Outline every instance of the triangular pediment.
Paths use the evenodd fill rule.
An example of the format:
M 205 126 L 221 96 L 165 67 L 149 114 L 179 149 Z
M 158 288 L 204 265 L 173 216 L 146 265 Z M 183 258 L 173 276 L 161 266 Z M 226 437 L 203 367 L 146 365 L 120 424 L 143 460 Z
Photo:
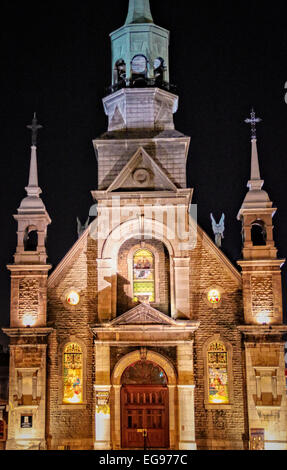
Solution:
M 159 311 L 146 304 L 140 304 L 131 310 L 123 314 L 111 322 L 110 325 L 111 326 L 133 325 L 138 324 L 142 325 L 149 324 L 153 324 L 168 325 L 173 326 L 177 325 L 176 321 Z
M 171 191 L 176 192 L 177 188 L 174 184 L 149 154 L 141 147 L 140 147 L 125 166 L 117 177 L 110 186 L 107 191 L 110 192 L 117 190 L 130 191 L 136 190 L 149 191 Z

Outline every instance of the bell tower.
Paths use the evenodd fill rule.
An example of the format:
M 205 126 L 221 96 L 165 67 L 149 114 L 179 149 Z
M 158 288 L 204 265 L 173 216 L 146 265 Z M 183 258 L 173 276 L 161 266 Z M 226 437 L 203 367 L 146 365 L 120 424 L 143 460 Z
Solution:
M 91 191 L 99 212 L 93 236 L 97 242 L 98 328 L 102 330 L 108 322 L 111 326 L 107 335 L 96 344 L 95 357 L 100 360 L 94 388 L 96 394 L 105 393 L 109 396 L 111 386 L 110 379 L 109 342 L 114 334 L 120 344 L 121 332 L 117 330 L 119 318 L 135 308 L 136 322 L 143 330 L 139 344 L 152 345 L 143 310 L 153 308 L 157 312 L 158 324 L 163 348 L 168 347 L 169 340 L 162 314 L 168 317 L 177 330 L 177 339 L 181 338 L 181 321 L 186 322 L 191 335 L 198 325 L 190 319 L 190 290 L 189 275 L 190 269 L 189 244 L 191 231 L 189 213 L 193 190 L 186 185 L 186 162 L 191 139 L 175 129 L 173 117 L 178 108 L 178 97 L 173 86 L 169 82 L 169 31 L 154 24 L 150 9 L 149 0 L 130 0 L 126 23 L 111 34 L 112 62 L 112 83 L 108 95 L 103 98 L 104 109 L 108 119 L 108 130 L 93 142 L 98 164 L 98 190 Z M 179 380 L 178 400 L 181 404 L 178 438 L 170 427 L 170 447 L 177 445 L 179 449 L 195 449 L 194 405 L 188 412 L 185 406 L 194 403 L 193 368 L 193 341 L 188 341 L 183 346 L 180 341 L 176 345 L 179 365 L 184 357 L 190 358 Z M 160 289 L 160 285 L 151 283 L 147 291 L 134 281 L 132 268 L 137 250 L 149 250 L 155 267 L 161 249 L 165 252 L 168 274 L 166 289 Z M 94 449 L 109 449 L 111 445 L 110 430 L 114 425 L 117 430 L 113 444 L 115 449 L 121 448 L 120 418 L 112 423 L 106 418 L 104 430 L 101 425 L 101 416 L 96 413 L 96 429 L 101 429 L 95 440 Z M 128 255 L 120 254 L 129 246 Z M 102 339 L 95 328 L 97 339 Z M 119 403 L 119 394 L 114 402 Z M 181 233 L 176 227 L 183 227 Z
M 253 324 L 281 324 L 283 320 L 282 306 L 281 273 L 280 269 L 285 261 L 277 258 L 277 251 L 273 237 L 273 217 L 277 209 L 273 205 L 266 191 L 262 189 L 264 182 L 261 178 L 260 174 L 255 124 L 261 121 L 259 120 L 252 109 L 251 118 L 245 121 L 252 124 L 251 152 L 251 176 L 247 186 L 249 189 L 244 200 L 237 217 L 242 223 L 243 247 L 242 253 L 244 259 L 238 262 L 243 271 L 243 277 L 246 287 L 244 292 L 245 300 L 245 322 Z M 262 290 L 263 297 L 261 301 L 258 289 Z
M 150 8 L 149 0 L 130 0 L 128 13 L 125 24 L 120 28 L 110 34 L 112 46 L 112 85 L 114 88 L 125 85 L 144 86 L 145 83 L 154 84 L 154 83 L 169 82 L 169 58 L 168 54 L 169 44 L 169 31 L 154 24 Z
M 282 290 L 281 283 L 281 267 L 285 261 L 277 258 L 277 251 L 273 237 L 273 226 L 272 219 L 276 211 L 266 191 L 262 189 L 264 182 L 260 177 L 256 132 L 256 123 L 260 122 L 252 109 L 251 119 L 246 119 L 245 123 L 250 123 L 252 128 L 251 147 L 251 176 L 247 186 L 249 190 L 239 211 L 238 218 L 242 223 L 243 245 L 243 259 L 238 262 L 242 269 L 244 313 L 244 325 L 238 326 L 244 337 L 245 351 L 250 444 L 252 449 L 252 443 L 259 431 L 264 440 L 264 448 L 268 450 L 287 449 L 286 413 L 287 409 L 285 386 L 284 336 L 287 330 L 287 326 L 283 324 Z
M 18 226 L 18 236 L 16 252 L 14 256 L 14 264 L 7 266 L 11 273 L 11 293 L 10 328 L 3 330 L 10 338 L 9 418 L 7 449 L 45 449 L 46 368 L 46 357 L 47 337 L 51 330 L 47 325 L 46 311 L 47 301 L 47 276 L 51 266 L 46 263 L 47 255 L 45 246 L 47 227 L 51 222 L 43 202 L 40 197 L 41 191 L 38 185 L 37 156 L 37 132 L 43 126 L 39 126 L 35 114 L 31 125 L 27 126 L 32 132 L 32 139 L 29 178 L 28 186 L 25 188 L 27 195 L 22 201 L 15 216 Z

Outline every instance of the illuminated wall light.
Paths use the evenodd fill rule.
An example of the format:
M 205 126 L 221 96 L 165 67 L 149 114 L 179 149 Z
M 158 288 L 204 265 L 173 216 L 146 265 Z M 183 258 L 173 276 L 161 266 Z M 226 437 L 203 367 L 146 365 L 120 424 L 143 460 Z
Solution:
M 23 317 L 22 321 L 24 326 L 27 327 L 32 327 L 36 322 L 36 317 L 31 314 L 25 314 Z
M 80 298 L 79 294 L 75 291 L 71 291 L 67 294 L 66 299 L 67 303 L 74 306 L 78 305 Z
M 270 312 L 265 310 L 263 311 L 261 311 L 256 317 L 257 322 L 262 325 L 267 325 L 269 324 L 271 320 L 270 319 Z
M 219 290 L 215 289 L 213 289 L 209 291 L 207 295 L 208 299 L 208 300 L 211 304 L 215 305 L 220 303 L 221 297 Z

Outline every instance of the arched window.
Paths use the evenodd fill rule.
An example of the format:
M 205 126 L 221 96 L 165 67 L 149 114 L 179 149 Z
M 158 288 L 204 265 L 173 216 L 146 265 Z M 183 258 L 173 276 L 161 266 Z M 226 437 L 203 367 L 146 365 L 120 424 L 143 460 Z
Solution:
M 154 64 L 154 76 L 157 84 L 161 85 L 163 83 L 165 67 L 164 61 L 163 59 L 159 57 L 160 58 L 155 59 Z
M 27 227 L 24 234 L 24 251 L 37 251 L 38 245 L 38 234 L 37 230 L 33 227 Z
M 142 299 L 149 302 L 155 302 L 155 292 L 154 269 L 154 256 L 149 250 L 141 249 L 136 251 L 133 257 L 133 300 L 136 301 Z
M 70 343 L 65 346 L 63 356 L 63 403 L 68 404 L 79 404 L 83 402 L 83 359 L 82 348 L 76 343 Z
M 207 351 L 208 384 L 208 402 L 211 404 L 229 404 L 229 395 L 228 372 L 228 355 L 227 350 L 223 342 L 219 341 L 214 341 L 209 344 Z
M 121 383 L 125 385 L 134 385 L 138 384 L 143 385 L 167 385 L 167 378 L 165 373 L 161 367 L 154 363 L 150 361 L 145 360 L 141 360 L 129 366 L 124 372 L 121 379 Z
M 126 64 L 123 59 L 121 59 L 117 61 L 115 65 L 115 82 L 118 83 L 122 83 L 125 81 L 126 75 Z
M 147 60 L 145 56 L 143 55 L 136 55 L 132 60 L 131 64 L 132 78 L 132 83 L 137 86 L 140 86 L 145 84 L 147 75 Z
M 256 221 L 252 223 L 251 230 L 251 239 L 254 246 L 265 246 L 266 244 L 266 231 L 265 224 L 260 220 L 256 220 Z

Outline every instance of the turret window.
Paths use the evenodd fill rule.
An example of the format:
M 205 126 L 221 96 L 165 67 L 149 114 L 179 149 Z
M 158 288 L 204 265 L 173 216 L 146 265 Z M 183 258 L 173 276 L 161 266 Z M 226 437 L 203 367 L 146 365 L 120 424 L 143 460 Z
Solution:
M 266 244 L 266 231 L 265 224 L 260 220 L 256 220 L 256 221 L 252 223 L 251 230 L 251 239 L 254 247 L 255 246 L 265 246 Z
M 161 85 L 163 81 L 164 77 L 165 66 L 164 61 L 163 59 L 159 57 L 160 58 L 155 59 L 154 64 L 154 75 L 156 83 L 157 84 Z
M 147 60 L 145 56 L 143 55 L 136 55 L 132 60 L 131 64 L 132 76 L 133 85 L 138 85 L 138 87 L 141 83 L 144 85 L 146 80 L 147 74 Z
M 24 234 L 24 250 L 27 251 L 37 251 L 38 245 L 38 234 L 37 230 L 33 227 L 27 227 Z
M 119 84 L 125 82 L 126 76 L 126 64 L 123 59 L 121 59 L 117 61 L 115 65 L 115 82 Z

